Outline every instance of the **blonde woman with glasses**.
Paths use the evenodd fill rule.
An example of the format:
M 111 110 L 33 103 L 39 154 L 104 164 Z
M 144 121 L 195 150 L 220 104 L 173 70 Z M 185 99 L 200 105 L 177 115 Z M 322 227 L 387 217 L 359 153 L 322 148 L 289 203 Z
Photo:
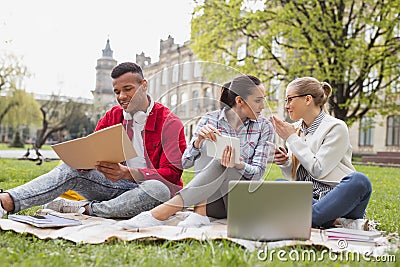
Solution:
M 368 221 L 364 219 L 365 211 L 369 201 L 372 190 L 370 181 L 364 174 L 357 172 L 351 162 L 352 152 L 347 125 L 342 121 L 327 114 L 326 103 L 331 94 L 332 88 L 328 83 L 319 81 L 311 77 L 303 77 L 294 80 L 287 86 L 285 107 L 291 120 L 297 121 L 293 124 L 289 123 L 272 116 L 271 119 L 274 125 L 276 132 L 286 143 L 288 150 L 281 148 L 275 150 L 274 162 L 281 167 L 282 173 L 288 180 L 303 181 L 312 181 L 313 188 L 312 227 L 319 228 L 327 228 L 337 225 L 348 228 L 367 230 L 368 226 Z

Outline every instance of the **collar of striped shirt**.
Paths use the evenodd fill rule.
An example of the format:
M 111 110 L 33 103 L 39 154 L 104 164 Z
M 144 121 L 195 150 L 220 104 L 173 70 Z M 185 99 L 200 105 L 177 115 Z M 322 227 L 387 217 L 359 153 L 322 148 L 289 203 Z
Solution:
M 303 122 L 300 127 L 300 131 L 304 133 L 304 135 L 310 134 L 314 134 L 317 128 L 318 128 L 326 114 L 322 109 L 320 113 L 317 117 L 310 126 L 310 127 L 307 128 L 307 127 L 303 120 Z

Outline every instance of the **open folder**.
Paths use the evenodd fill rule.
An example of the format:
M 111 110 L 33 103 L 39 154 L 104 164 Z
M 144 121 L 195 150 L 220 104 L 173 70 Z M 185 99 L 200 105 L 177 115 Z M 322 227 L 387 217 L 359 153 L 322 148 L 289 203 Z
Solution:
M 93 133 L 85 137 L 80 138 L 53 145 L 51 146 L 61 160 L 71 167 L 77 169 L 94 169 L 97 161 L 102 161 L 116 163 L 122 162 L 137 156 L 132 144 L 122 124 L 118 124 L 103 129 Z

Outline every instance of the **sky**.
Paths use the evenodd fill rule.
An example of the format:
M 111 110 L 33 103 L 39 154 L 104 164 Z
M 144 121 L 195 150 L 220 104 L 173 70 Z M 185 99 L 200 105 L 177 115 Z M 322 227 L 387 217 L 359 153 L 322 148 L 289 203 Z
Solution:
M 0 0 L 0 57 L 10 53 L 19 57 L 33 77 L 25 79 L 25 89 L 29 92 L 44 94 L 57 94 L 77 97 L 92 98 L 91 92 L 95 87 L 97 59 L 101 58 L 107 39 L 110 39 L 111 48 L 114 52 L 113 56 L 118 62 L 135 61 L 136 54 L 143 52 L 152 58 L 152 62 L 158 61 L 160 39 L 166 40 L 169 34 L 175 39 L 175 43 L 181 44 L 190 39 L 190 23 L 194 0 L 116 0 L 112 1 L 96 0 Z

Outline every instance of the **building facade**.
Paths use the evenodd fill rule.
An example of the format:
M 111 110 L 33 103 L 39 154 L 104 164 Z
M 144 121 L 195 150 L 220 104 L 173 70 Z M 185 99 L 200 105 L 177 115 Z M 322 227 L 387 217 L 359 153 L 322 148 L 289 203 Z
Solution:
M 203 72 L 204 64 L 196 60 L 189 46 L 189 42 L 186 42 L 182 45 L 176 44 L 170 35 L 166 40 L 160 40 L 160 50 L 159 61 L 152 63 L 151 58 L 146 56 L 143 52 L 136 55 L 136 63 L 142 67 L 145 76 L 148 81 L 148 91 L 155 101 L 159 102 L 168 107 L 181 119 L 185 127 L 185 134 L 187 141 L 191 138 L 200 117 L 207 112 L 214 110 L 219 106 L 218 101 L 221 86 L 219 82 L 212 82 L 204 77 Z
M 106 45 L 102 52 L 102 57 L 97 60 L 96 71 L 96 81 L 95 88 L 92 92 L 93 95 L 94 111 L 96 121 L 100 118 L 102 114 L 116 104 L 113 89 L 111 76 L 111 72 L 113 68 L 117 65 L 117 61 L 113 57 L 113 51 L 111 48 L 109 39 L 107 39 Z
M 159 102 L 168 107 L 184 122 L 186 139 L 190 140 L 201 116 L 207 112 L 219 108 L 218 100 L 221 86 L 224 82 L 241 74 L 237 73 L 227 73 L 225 66 L 216 67 L 198 60 L 189 47 L 190 43 L 186 42 L 182 45 L 176 44 L 170 35 L 166 40 L 160 40 L 160 49 L 159 60 L 155 62 L 143 52 L 136 55 L 136 63 L 142 67 L 145 77 L 148 81 L 148 91 L 155 101 Z M 400 152 L 400 115 L 390 115 L 384 116 L 376 116 L 372 118 L 365 118 L 355 123 L 349 128 L 351 145 L 352 143 L 354 155 L 372 154 L 381 151 Z M 115 104 L 110 76 L 111 69 L 118 63 L 112 57 L 112 52 L 108 39 L 106 47 L 103 51 L 103 57 L 98 60 L 96 68 L 96 88 L 93 92 L 95 104 L 103 108 Z M 264 86 L 270 91 L 268 104 L 264 112 L 267 116 L 274 114 L 282 118 L 288 118 L 284 105 L 284 84 L 277 80 L 272 80 Z M 221 79 L 206 76 L 208 72 L 220 73 Z M 400 107 L 400 96 L 396 100 Z

